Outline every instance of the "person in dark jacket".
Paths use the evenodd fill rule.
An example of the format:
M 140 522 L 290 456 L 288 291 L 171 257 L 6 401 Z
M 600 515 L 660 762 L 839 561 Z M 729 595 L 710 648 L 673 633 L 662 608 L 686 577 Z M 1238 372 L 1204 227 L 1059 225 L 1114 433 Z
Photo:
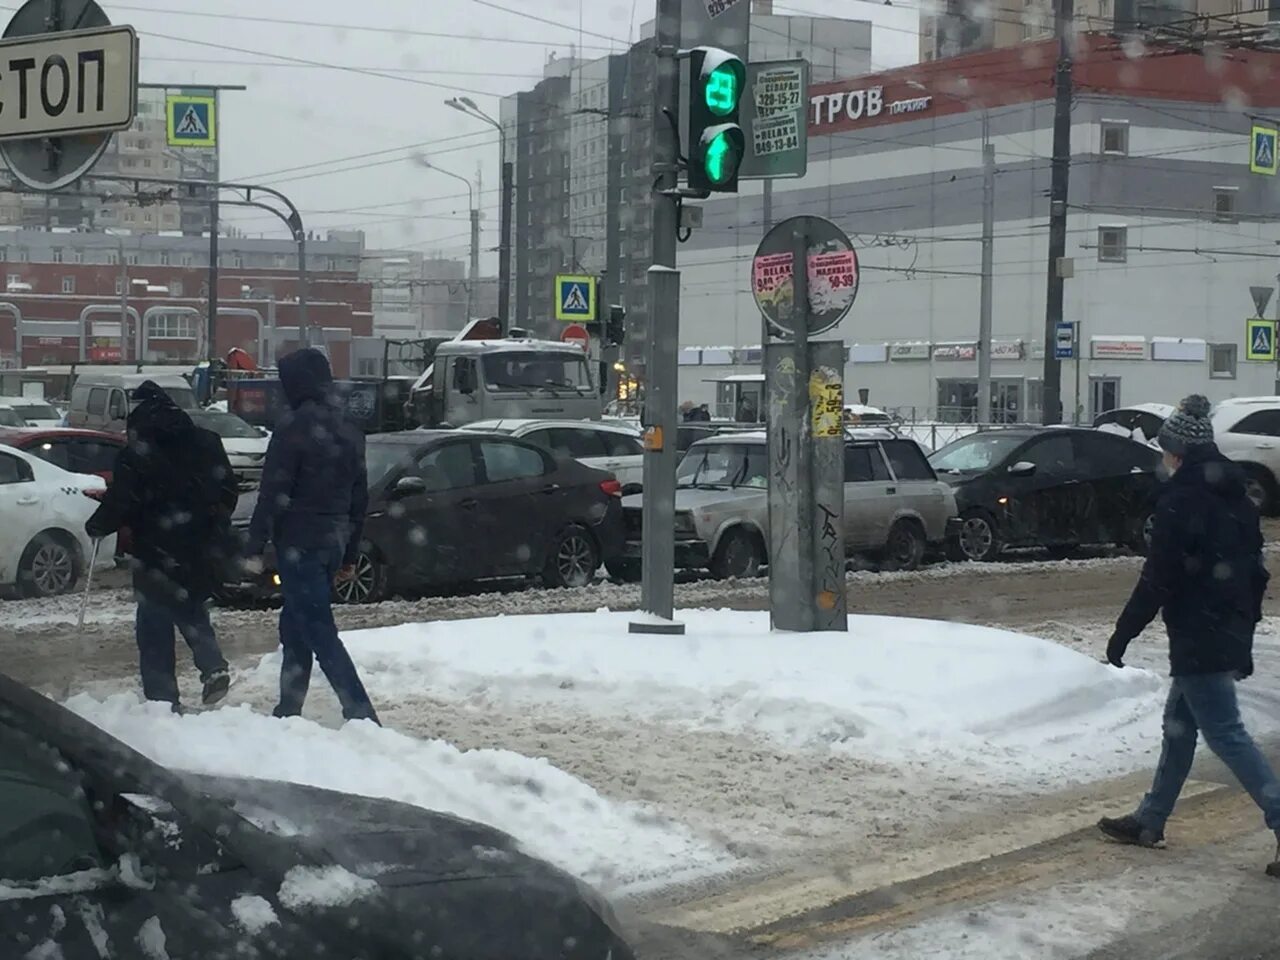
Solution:
M 237 482 L 219 436 L 196 426 L 160 386 L 148 380 L 133 391 L 134 408 L 127 418 L 128 444 L 116 457 L 111 485 L 85 527 L 90 537 L 101 538 L 127 527 L 131 531 L 133 582 L 137 599 L 136 632 L 144 694 L 148 700 L 168 702 L 179 710 L 175 657 L 175 629 L 184 635 L 203 683 L 202 701 L 207 705 L 219 701 L 229 690 L 229 674 L 205 605 L 226 576 L 236 554 L 230 519 L 237 502 Z
M 1098 826 L 1108 838 L 1126 843 L 1152 847 L 1163 843 L 1164 828 L 1193 764 L 1198 732 L 1263 810 L 1266 825 L 1277 834 L 1277 854 L 1266 873 L 1280 878 L 1280 782 L 1240 720 L 1235 684 L 1253 673 L 1252 645 L 1269 576 L 1264 566 L 1259 515 L 1246 493 L 1244 472 L 1216 448 L 1207 398 L 1191 395 L 1160 429 L 1158 437 L 1171 478 L 1156 507 L 1148 556 L 1138 582 L 1107 646 L 1107 660 L 1120 669 L 1129 643 L 1162 611 L 1169 641 L 1171 685 L 1164 715 L 1162 751 L 1151 790 L 1131 816 L 1101 819 Z
M 379 720 L 340 636 L 331 609 L 331 590 L 336 578 L 352 577 L 368 502 L 364 436 L 357 426 L 348 420 L 332 396 L 332 374 L 325 354 L 308 347 L 281 358 L 278 375 L 290 409 L 283 414 L 270 440 L 246 550 L 255 568 L 268 540 L 274 544 L 283 597 L 279 628 L 283 650 L 279 702 L 273 714 L 278 717 L 300 716 L 308 690 L 313 660 L 317 661 L 337 695 L 345 718 Z

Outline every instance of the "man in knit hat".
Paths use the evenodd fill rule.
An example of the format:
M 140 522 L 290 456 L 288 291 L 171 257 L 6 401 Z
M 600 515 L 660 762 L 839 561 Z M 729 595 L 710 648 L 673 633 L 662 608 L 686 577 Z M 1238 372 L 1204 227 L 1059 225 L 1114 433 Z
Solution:
M 1162 610 L 1169 640 L 1171 684 L 1163 721 L 1163 745 L 1152 787 L 1133 814 L 1099 821 L 1099 828 L 1110 840 L 1143 846 L 1162 845 L 1165 826 L 1193 764 L 1198 732 L 1263 810 L 1266 825 L 1277 834 L 1277 853 L 1266 873 L 1280 879 L 1280 781 L 1242 724 L 1234 684 L 1252 674 L 1253 633 L 1262 615 L 1262 601 L 1269 576 L 1263 563 L 1259 515 L 1246 495 L 1243 471 L 1217 451 L 1208 402 L 1203 396 L 1189 396 L 1159 431 L 1158 440 L 1171 478 L 1156 507 L 1148 556 L 1139 580 L 1107 646 L 1107 660 L 1120 669 L 1128 645 Z

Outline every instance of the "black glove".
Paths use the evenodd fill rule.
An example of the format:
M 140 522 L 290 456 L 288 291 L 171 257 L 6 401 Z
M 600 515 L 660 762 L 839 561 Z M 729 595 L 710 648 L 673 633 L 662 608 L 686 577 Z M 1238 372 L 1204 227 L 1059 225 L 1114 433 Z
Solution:
M 1124 639 L 1118 634 L 1113 634 L 1108 642 L 1106 652 L 1106 656 L 1108 663 L 1115 667 L 1120 668 L 1124 667 L 1123 657 L 1127 647 L 1128 641 Z

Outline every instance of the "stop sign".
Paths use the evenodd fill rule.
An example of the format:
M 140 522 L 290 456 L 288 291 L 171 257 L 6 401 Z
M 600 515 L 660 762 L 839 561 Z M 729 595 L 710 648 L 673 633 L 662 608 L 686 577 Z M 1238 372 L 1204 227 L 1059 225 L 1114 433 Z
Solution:
M 568 343 L 578 343 L 585 352 L 589 348 L 590 340 L 590 335 L 586 328 L 577 323 L 566 326 L 561 335 L 561 341 Z

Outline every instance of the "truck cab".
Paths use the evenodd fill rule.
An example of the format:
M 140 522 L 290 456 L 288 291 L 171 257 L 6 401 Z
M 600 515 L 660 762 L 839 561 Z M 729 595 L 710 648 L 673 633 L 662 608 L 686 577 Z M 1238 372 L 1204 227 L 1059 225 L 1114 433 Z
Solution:
M 498 340 L 457 340 L 444 343 L 437 348 L 432 366 L 419 380 L 413 391 L 413 407 L 419 424 L 430 427 L 459 427 L 481 421 L 511 419 L 600 420 L 603 411 L 600 393 L 593 381 L 586 353 L 575 344 L 527 339 Z

